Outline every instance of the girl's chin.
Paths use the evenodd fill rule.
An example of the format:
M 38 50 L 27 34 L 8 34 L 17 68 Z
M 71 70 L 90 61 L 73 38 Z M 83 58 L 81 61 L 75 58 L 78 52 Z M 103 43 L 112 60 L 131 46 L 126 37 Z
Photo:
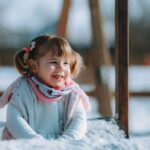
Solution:
M 57 90 L 60 90 L 64 87 L 62 86 L 54 86 L 56 87 L 52 87 Z
M 56 89 L 60 89 L 64 87 L 64 83 L 60 84 L 61 83 L 57 84 L 56 84 L 52 86 L 52 87 Z

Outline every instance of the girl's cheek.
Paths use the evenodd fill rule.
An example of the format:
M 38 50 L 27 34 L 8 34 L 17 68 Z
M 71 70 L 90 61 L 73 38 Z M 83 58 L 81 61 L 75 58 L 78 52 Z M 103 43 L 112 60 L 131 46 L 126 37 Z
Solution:
M 50 71 L 51 70 L 54 70 L 55 68 L 55 66 L 51 66 L 53 65 L 49 66 Z

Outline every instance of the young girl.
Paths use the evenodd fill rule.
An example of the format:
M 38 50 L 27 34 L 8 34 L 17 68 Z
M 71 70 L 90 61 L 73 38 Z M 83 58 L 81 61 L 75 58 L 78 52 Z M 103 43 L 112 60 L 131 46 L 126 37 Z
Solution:
M 0 102 L 0 107 L 3 107 L 9 101 L 7 109 L 6 127 L 3 131 L 3 139 L 38 138 L 42 139 L 42 138 L 51 140 L 52 139 L 77 140 L 83 138 L 85 135 L 87 127 L 86 111 L 90 109 L 88 98 L 81 88 L 71 79 L 74 78 L 78 75 L 83 66 L 82 59 L 80 55 L 72 49 L 67 41 L 61 37 L 57 36 L 45 35 L 41 35 L 32 40 L 29 47 L 22 50 L 16 54 L 15 59 L 15 66 L 22 76 L 13 83 L 8 88 L 1 97 Z

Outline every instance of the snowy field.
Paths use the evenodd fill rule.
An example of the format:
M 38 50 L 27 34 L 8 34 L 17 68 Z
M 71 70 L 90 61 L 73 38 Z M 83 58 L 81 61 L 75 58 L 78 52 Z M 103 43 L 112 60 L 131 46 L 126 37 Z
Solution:
M 22 140 L 0 141 L 0 150 L 35 150 L 33 149 L 40 150 L 51 150 L 49 149 L 57 150 L 59 149 L 64 150 L 69 149 L 74 150 L 78 149 L 89 150 L 150 150 L 150 116 L 149 118 L 150 110 L 150 97 L 146 98 L 140 97 L 136 98 L 130 98 L 129 105 L 129 125 L 130 139 L 125 139 L 123 131 L 120 131 L 114 120 L 109 121 L 99 120 L 88 120 L 88 127 L 87 136 L 85 139 L 78 141 L 74 141 L 70 143 L 63 141 L 48 141 L 44 140 L 38 141 L 36 139 L 30 140 Z M 129 72 L 129 89 L 133 91 L 150 91 L 150 67 L 130 67 Z M 0 71 L 0 91 L 6 89 L 9 84 L 20 75 L 12 68 L 8 67 L 2 68 L 1 66 Z M 97 111 L 97 102 L 91 99 L 92 107 L 92 111 L 88 114 L 88 118 L 96 118 L 99 114 Z M 1 132 L 4 126 L 5 122 L 6 110 L 7 106 L 0 110 L 0 138 L 1 136 Z M 114 91 L 114 82 L 115 84 L 114 77 L 115 77 L 113 67 L 109 71 L 109 77 L 110 88 Z
M 88 129 L 87 136 L 85 139 L 78 141 L 74 141 L 69 143 L 62 141 L 51 141 L 41 140 L 39 141 L 35 139 L 31 140 L 22 140 L 12 141 L 14 140 L 0 142 L 0 149 L 3 150 L 8 150 L 6 149 L 13 150 L 51 150 L 49 149 L 57 150 L 59 149 L 64 150 L 68 149 L 69 150 L 116 150 L 149 150 L 150 145 L 148 141 L 146 143 L 146 138 L 142 141 L 137 140 L 137 141 L 132 139 L 130 140 L 125 139 L 124 136 L 123 132 L 119 131 L 118 126 L 115 125 L 113 121 L 108 122 L 100 120 L 98 121 L 90 121 L 88 124 Z

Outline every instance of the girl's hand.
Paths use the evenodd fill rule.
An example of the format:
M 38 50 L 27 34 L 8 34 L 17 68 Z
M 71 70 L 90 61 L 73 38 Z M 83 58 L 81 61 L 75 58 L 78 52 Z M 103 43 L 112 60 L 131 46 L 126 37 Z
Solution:
M 7 140 L 14 139 L 10 132 L 9 132 L 7 128 L 4 128 L 3 131 L 2 136 L 2 140 Z

